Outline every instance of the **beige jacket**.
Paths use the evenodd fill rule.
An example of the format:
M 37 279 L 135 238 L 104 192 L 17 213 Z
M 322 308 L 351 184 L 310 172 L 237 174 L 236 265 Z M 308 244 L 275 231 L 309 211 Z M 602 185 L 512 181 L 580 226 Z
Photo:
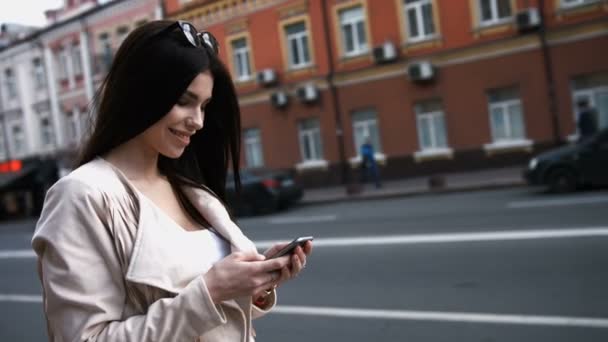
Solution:
M 188 274 L 170 262 L 171 247 L 163 243 L 163 230 L 157 227 L 154 211 L 141 203 L 141 196 L 121 172 L 103 159 L 97 158 L 62 178 L 49 190 L 32 242 L 33 247 L 38 256 L 38 266 L 44 294 L 44 310 L 47 318 L 49 339 L 55 342 L 95 341 L 132 342 L 157 341 L 199 341 L 203 342 L 224 341 L 254 341 L 251 320 L 268 312 L 253 305 L 250 297 L 227 301 L 217 305 L 212 302 L 201 274 Z M 217 231 L 231 243 L 232 251 L 255 250 L 255 246 L 230 219 L 224 207 L 215 197 L 200 189 L 186 188 L 186 193 L 193 204 Z M 277 294 L 273 294 L 270 309 L 274 306 Z

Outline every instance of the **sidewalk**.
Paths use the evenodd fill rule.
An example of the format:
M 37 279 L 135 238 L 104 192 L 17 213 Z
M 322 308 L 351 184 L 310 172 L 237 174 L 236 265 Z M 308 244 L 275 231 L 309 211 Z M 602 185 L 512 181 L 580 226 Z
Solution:
M 347 194 L 344 186 L 339 186 L 316 189 L 306 189 L 300 205 L 319 204 L 343 201 L 375 199 L 394 197 L 417 195 L 429 193 L 440 193 L 500 188 L 517 186 L 521 186 L 525 184 L 522 174 L 523 167 L 512 167 L 508 168 L 491 169 L 469 172 L 444 174 L 445 186 L 431 189 L 429 185 L 429 177 L 419 177 L 400 180 L 383 181 L 382 188 L 377 189 L 371 184 L 365 184 L 362 188 L 360 193 L 351 195 Z

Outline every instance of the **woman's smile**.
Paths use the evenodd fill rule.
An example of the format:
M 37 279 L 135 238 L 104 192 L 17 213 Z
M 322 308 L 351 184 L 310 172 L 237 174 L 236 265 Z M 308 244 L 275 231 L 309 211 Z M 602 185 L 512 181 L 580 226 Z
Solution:
M 190 134 L 180 131 L 170 128 L 169 127 L 169 131 L 175 136 L 182 142 L 186 145 L 188 145 L 190 142 L 190 138 L 191 134 Z

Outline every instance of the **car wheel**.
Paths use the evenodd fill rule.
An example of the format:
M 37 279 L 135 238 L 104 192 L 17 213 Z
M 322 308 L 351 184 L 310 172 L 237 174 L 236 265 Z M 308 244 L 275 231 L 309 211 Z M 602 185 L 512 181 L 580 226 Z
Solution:
M 576 175 L 571 171 L 567 169 L 556 169 L 550 173 L 549 178 L 549 188 L 550 192 L 557 193 L 561 193 L 576 191 L 577 183 Z

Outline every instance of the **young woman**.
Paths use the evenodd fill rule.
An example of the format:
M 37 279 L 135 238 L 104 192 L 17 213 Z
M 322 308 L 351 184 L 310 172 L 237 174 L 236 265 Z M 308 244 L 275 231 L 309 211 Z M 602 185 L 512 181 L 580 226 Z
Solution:
M 302 270 L 312 249 L 310 242 L 290 256 L 266 259 L 284 245 L 276 245 L 260 256 L 253 244 L 233 222 L 223 204 L 227 170 L 231 160 L 238 188 L 240 116 L 236 94 L 228 72 L 217 57 L 217 43 L 209 33 L 198 34 L 191 24 L 183 22 L 155 21 L 133 31 L 123 43 L 97 96 L 97 117 L 88 141 L 83 147 L 78 169 L 58 181 L 48 192 L 32 243 L 38 257 L 38 268 L 44 292 L 44 306 L 50 341 L 252 341 L 254 335 L 251 320 L 268 312 L 275 305 L 277 285 L 294 277 Z

